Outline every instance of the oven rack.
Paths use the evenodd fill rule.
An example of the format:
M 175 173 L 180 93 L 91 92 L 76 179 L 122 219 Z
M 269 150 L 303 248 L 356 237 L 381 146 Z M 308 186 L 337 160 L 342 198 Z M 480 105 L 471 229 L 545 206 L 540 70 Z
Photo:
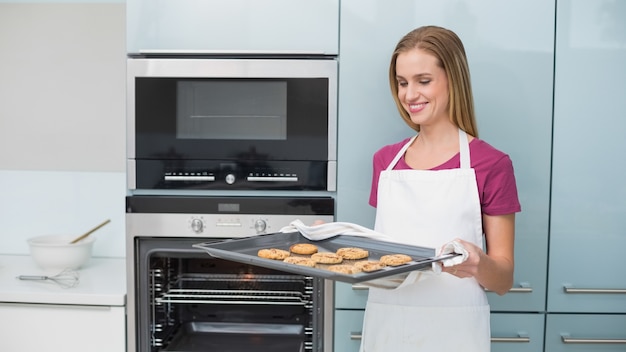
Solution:
M 154 300 L 158 303 L 229 304 L 278 305 L 311 305 L 312 286 L 307 285 L 304 291 L 301 289 L 304 283 L 301 278 L 296 278 L 292 276 L 276 275 L 257 275 L 251 274 L 235 275 L 187 274 L 178 278 L 172 286 Z

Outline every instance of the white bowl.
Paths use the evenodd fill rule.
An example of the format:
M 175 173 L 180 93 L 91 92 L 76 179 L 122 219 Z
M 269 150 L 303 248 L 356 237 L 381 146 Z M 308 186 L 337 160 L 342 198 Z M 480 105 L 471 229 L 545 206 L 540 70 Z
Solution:
M 84 239 L 74 244 L 69 244 L 77 236 L 63 235 L 45 235 L 31 238 L 27 240 L 30 250 L 31 257 L 40 268 L 50 271 L 55 270 L 60 271 L 66 269 L 71 269 L 75 270 L 80 268 L 90 259 L 95 238 L 91 236 Z

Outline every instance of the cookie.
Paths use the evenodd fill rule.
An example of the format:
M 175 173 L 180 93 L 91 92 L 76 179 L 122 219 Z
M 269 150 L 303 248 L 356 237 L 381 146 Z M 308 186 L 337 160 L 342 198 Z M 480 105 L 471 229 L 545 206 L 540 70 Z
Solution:
M 290 256 L 283 260 L 283 262 L 292 264 L 301 265 L 309 267 L 315 267 L 316 263 L 315 261 L 309 258 L 304 257 L 300 257 Z
M 385 264 L 380 262 L 381 261 L 362 261 L 354 263 L 356 264 L 353 265 L 358 269 L 362 270 L 364 272 L 370 272 L 377 271 L 382 269 L 386 266 Z
M 266 249 L 260 249 L 257 253 L 259 257 L 267 259 L 278 260 L 283 260 L 289 256 L 290 252 L 289 251 L 273 248 L 268 248 Z
M 339 248 L 336 252 L 338 255 L 345 259 L 353 260 L 366 258 L 369 256 L 369 252 L 366 250 L 361 248 L 353 247 L 342 247 L 344 248 Z
M 403 254 L 391 254 L 389 255 L 384 255 L 380 258 L 380 262 L 386 265 L 393 266 L 397 266 L 405 264 L 413 260 L 410 256 Z
M 343 258 L 335 253 L 329 252 L 319 252 L 311 255 L 311 259 L 317 262 L 317 263 L 326 264 L 338 264 L 342 262 Z
M 290 252 L 297 254 L 306 255 L 310 255 L 315 253 L 318 251 L 318 247 L 316 245 L 307 243 L 298 243 L 291 246 L 290 247 Z
M 355 274 L 361 272 L 361 270 L 354 266 L 352 265 L 340 264 L 338 265 L 333 265 L 329 266 L 326 268 L 327 270 L 343 274 L 351 274 L 349 275 Z

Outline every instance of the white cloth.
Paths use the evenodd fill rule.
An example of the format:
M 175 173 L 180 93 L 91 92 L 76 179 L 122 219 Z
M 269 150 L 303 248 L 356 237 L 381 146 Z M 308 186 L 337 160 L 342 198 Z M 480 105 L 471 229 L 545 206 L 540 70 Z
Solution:
M 441 262 L 444 267 L 448 267 L 460 264 L 465 261 L 466 261 L 469 255 L 468 251 L 461 245 L 459 241 L 454 240 L 445 244 L 440 250 L 437 256 L 454 253 L 461 254 L 458 256 L 456 256 L 449 259 L 442 260 Z
M 367 237 L 377 239 L 379 240 L 392 241 L 392 238 L 383 234 L 357 224 L 346 222 L 332 222 L 309 226 L 305 225 L 301 220 L 297 219 L 290 223 L 290 225 L 284 227 L 279 231 L 284 233 L 289 232 L 294 232 L 298 231 L 306 238 L 313 241 L 317 241 L 327 239 L 339 235 L 345 235 Z
M 484 291 L 474 278 L 461 278 L 445 273 L 438 275 L 414 272 L 395 290 L 370 288 L 363 326 L 361 352 L 393 351 L 397 352 L 442 351 L 486 352 L 490 350 L 489 307 Z M 452 242 L 457 237 L 482 247 L 482 218 L 475 174 L 471 167 L 467 135 L 459 129 L 459 139 L 461 167 L 456 169 L 432 171 L 428 170 L 392 170 L 395 165 L 415 139 L 409 141 L 380 176 L 375 231 L 385 234 L 400 242 L 438 248 L 443 251 L 458 250 Z M 464 259 L 462 255 L 448 263 Z

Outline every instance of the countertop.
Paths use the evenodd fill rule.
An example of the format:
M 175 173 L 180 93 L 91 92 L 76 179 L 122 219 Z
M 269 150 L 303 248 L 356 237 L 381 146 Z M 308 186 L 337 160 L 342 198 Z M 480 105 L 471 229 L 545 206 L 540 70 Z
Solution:
M 29 255 L 0 255 L 0 302 L 22 303 L 82 305 L 125 306 L 126 300 L 126 263 L 125 258 L 103 258 L 93 257 L 81 268 L 77 270 L 79 277 L 79 283 L 73 288 L 63 288 L 51 280 L 39 281 L 27 281 L 18 279 L 18 275 L 53 275 L 45 272 L 37 266 Z

